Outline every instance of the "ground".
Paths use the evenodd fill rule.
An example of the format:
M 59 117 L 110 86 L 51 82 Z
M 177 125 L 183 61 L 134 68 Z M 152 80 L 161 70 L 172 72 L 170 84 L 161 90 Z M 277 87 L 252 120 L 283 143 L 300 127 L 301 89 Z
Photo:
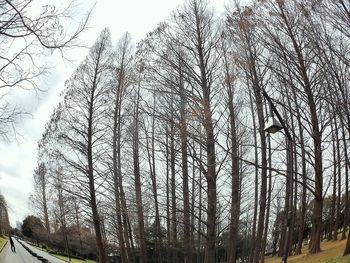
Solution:
M 0 252 L 1 250 L 5 244 L 8 239 L 6 236 L 0 235 Z
M 288 257 L 288 263 L 350 263 L 350 256 L 343 257 L 343 254 L 346 243 L 346 240 L 339 241 L 332 241 L 322 242 L 321 245 L 322 252 L 312 255 L 308 254 L 307 248 L 304 249 L 302 254 L 297 256 L 292 256 Z M 273 257 L 275 258 L 268 257 L 265 259 L 265 263 L 280 263 L 282 258 Z
M 87 261 L 71 258 L 73 259 L 69 262 L 72 263 L 94 263 L 97 261 L 89 260 L 85 260 Z M 58 259 L 59 258 L 68 262 L 69 261 L 68 257 L 66 257 L 55 255 Z

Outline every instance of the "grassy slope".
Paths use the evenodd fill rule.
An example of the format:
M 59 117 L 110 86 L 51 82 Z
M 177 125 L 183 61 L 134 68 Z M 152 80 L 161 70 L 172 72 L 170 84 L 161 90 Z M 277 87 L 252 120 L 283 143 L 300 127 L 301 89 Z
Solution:
M 76 263 L 96 263 L 96 261 L 92 260 L 81 260 L 73 258 L 72 258 L 70 262 L 68 257 L 67 257 L 55 254 L 51 254 L 51 256 L 61 259 L 67 262 Z M 33 243 L 30 243 L 30 244 L 38 249 L 49 253 L 50 252 L 46 249 L 41 248 L 43 247 L 36 245 L 38 244 Z
M 6 236 L 0 235 L 0 251 L 6 242 L 8 238 Z
M 346 243 L 346 240 L 342 240 L 340 241 L 336 241 L 322 242 L 321 245 L 322 252 L 313 255 L 309 255 L 307 249 L 304 249 L 302 255 L 288 257 L 288 263 L 350 263 L 350 256 L 342 257 Z M 265 263 L 281 263 L 281 258 L 274 257 L 274 258 L 269 257 L 265 259 Z
M 95 261 L 91 260 L 87 260 L 85 261 L 71 258 L 73 259 L 70 262 L 73 263 L 95 263 Z M 55 255 L 55 257 L 56 257 L 63 260 L 67 262 L 69 262 L 69 260 L 68 257 L 58 256 L 60 255 Z

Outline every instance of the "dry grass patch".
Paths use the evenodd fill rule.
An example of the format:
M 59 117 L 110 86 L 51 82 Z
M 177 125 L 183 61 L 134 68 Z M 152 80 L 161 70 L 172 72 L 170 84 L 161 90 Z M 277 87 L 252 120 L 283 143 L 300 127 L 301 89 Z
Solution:
M 342 257 L 346 243 L 346 240 L 342 240 L 340 241 L 336 241 L 322 242 L 321 245 L 322 252 L 313 255 L 309 254 L 307 249 L 303 249 L 302 255 L 292 256 L 288 257 L 288 263 L 350 263 L 350 256 Z M 281 263 L 281 258 L 276 257 L 272 258 L 268 256 L 265 260 L 266 263 Z
M 71 258 L 71 260 L 70 262 L 68 257 L 66 257 L 58 255 L 54 255 L 54 256 L 67 262 L 76 263 L 96 263 L 96 261 L 92 260 L 82 260 Z
M 5 244 L 8 239 L 6 236 L 0 235 L 0 252 L 1 250 Z

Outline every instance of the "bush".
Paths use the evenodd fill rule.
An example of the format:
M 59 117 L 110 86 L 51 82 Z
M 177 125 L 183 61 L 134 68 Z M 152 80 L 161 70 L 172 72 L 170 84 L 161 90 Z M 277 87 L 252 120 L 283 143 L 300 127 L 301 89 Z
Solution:
M 49 249 L 48 252 L 50 254 L 55 254 L 55 255 L 60 253 L 56 250 Z

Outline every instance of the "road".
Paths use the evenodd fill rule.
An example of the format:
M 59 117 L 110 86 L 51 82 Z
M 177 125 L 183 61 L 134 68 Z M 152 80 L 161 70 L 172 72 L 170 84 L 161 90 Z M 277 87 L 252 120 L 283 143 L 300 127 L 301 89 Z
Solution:
M 7 243 L 0 255 L 0 263 L 43 263 L 35 257 L 30 254 L 17 240 L 13 238 L 15 244 L 16 252 L 16 253 L 12 252 L 11 249 L 10 243 L 8 241 Z M 25 245 L 29 247 L 32 251 L 41 256 L 49 260 L 50 263 L 65 263 L 65 261 L 63 261 L 54 257 L 49 254 L 38 249 L 30 245 L 25 243 Z
M 24 248 L 21 244 L 17 243 L 19 242 L 13 238 L 16 250 L 16 253 L 11 251 L 11 248 L 9 240 L 6 245 L 2 251 L 0 255 L 0 263 L 42 263 L 38 259 L 34 257 L 26 250 Z

